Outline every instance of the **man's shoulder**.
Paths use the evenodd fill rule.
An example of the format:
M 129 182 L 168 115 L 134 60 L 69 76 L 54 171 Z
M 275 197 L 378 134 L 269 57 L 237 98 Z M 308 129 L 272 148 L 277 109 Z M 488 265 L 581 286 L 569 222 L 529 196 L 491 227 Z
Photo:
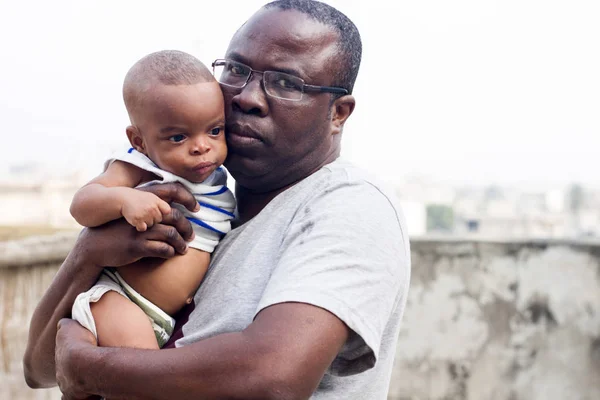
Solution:
M 383 184 L 371 173 L 345 160 L 339 158 L 333 162 L 324 166 L 314 173 L 278 196 L 258 215 L 258 221 L 264 222 L 268 220 L 270 226 L 278 226 L 277 220 L 287 227 L 293 220 L 302 221 L 307 218 L 316 218 L 323 221 L 331 219 L 336 220 L 356 217 L 357 212 L 363 218 L 369 219 L 370 223 L 375 225 L 384 220 L 386 225 L 392 225 L 404 232 L 404 218 L 393 190 Z
M 326 165 L 313 175 L 301 191 L 305 197 L 305 206 L 313 212 L 320 214 L 325 209 L 327 214 L 341 218 L 354 218 L 358 212 L 363 217 L 367 217 L 373 224 L 377 224 L 384 220 L 386 225 L 394 226 L 402 232 L 405 232 L 405 219 L 398 199 L 393 188 L 385 184 L 372 173 L 343 159 L 338 159 Z
M 393 208 L 398 208 L 398 199 L 394 192 L 393 188 L 381 181 L 375 174 L 344 159 L 339 158 L 333 162 L 324 166 L 320 171 L 313 184 L 313 188 L 319 189 L 324 193 L 328 195 L 343 195 L 347 192 L 346 188 L 354 188 L 353 193 L 360 196 L 371 197 L 380 197 L 386 199 Z

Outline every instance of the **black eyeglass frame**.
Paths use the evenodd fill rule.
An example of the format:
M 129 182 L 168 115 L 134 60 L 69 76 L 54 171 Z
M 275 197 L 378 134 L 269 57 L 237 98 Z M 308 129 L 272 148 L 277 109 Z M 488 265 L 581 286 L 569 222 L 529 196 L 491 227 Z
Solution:
M 302 93 L 307 92 L 323 92 L 344 95 L 350 94 L 348 90 L 344 88 L 338 87 L 322 86 L 306 84 L 303 79 L 294 75 L 277 71 L 260 71 L 252 69 L 250 66 L 234 60 L 226 59 L 217 59 L 212 63 L 213 75 L 215 75 L 215 68 L 218 66 L 224 66 L 228 62 L 232 62 L 247 67 L 250 72 L 246 80 L 242 86 L 236 86 L 221 82 L 217 79 L 220 84 L 237 89 L 243 89 L 250 80 L 253 73 L 259 73 L 264 76 L 264 72 L 280 73 L 294 77 L 302 82 Z M 275 96 L 267 92 L 265 87 L 264 79 L 261 79 L 263 84 L 263 88 L 270 96 L 291 101 L 297 101 L 302 99 L 291 99 Z

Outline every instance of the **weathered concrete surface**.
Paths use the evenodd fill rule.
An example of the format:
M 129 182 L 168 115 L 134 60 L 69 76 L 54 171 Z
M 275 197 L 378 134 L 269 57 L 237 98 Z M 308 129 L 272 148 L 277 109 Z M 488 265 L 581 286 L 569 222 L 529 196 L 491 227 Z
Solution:
M 413 271 L 409 301 L 398 343 L 396 365 L 390 388 L 390 400 L 410 399 L 575 400 L 600 400 L 600 245 L 589 243 L 543 242 L 490 242 L 427 240 L 412 241 Z M 22 377 L 21 361 L 26 342 L 27 326 L 38 298 L 48 285 L 74 239 L 73 235 L 63 234 L 49 238 L 30 238 L 18 242 L 0 243 L 0 399 L 61 399 L 57 390 L 32 390 L 27 388 Z
M 60 399 L 60 392 L 56 389 L 34 391 L 28 388 L 25 383 L 22 370 L 22 360 L 26 345 L 29 321 L 41 295 L 49 285 L 61 263 L 60 259 L 52 261 L 52 254 L 57 254 L 50 250 L 59 248 L 66 239 L 73 242 L 73 238 L 57 237 L 52 245 L 52 239 L 46 238 L 35 239 L 29 238 L 22 243 L 40 248 L 40 252 L 32 251 L 30 255 L 31 264 L 25 264 L 26 255 L 17 243 L 0 243 L 0 399 L 37 400 L 49 400 Z M 8 260 L 15 249 L 15 262 L 12 266 Z M 49 263 L 43 260 L 48 255 Z
M 50 264 L 61 264 L 67 254 L 73 246 L 77 237 L 77 232 L 71 231 L 64 231 L 52 235 L 44 236 L 32 236 L 17 240 L 5 241 L 0 241 L 0 268 L 14 268 Z
M 600 399 L 600 247 L 595 244 L 546 242 L 505 243 L 415 240 L 412 247 L 413 271 L 410 294 L 397 349 L 396 365 L 390 389 L 390 399 L 444 399 L 545 400 L 554 399 L 585 400 Z

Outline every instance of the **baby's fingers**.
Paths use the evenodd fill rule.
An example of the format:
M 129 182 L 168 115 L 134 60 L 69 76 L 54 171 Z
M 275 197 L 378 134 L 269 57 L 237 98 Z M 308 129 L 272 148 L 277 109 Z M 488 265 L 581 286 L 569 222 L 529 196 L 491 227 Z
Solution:
M 170 205 L 166 202 L 162 200 L 159 200 L 158 205 L 159 211 L 160 211 L 162 215 L 166 215 L 170 213 L 171 211 L 171 209 Z
M 163 215 L 158 207 L 159 206 L 155 206 L 151 211 L 148 216 L 148 225 L 149 227 L 162 222 L 163 218 Z
M 149 226 L 144 222 L 143 221 L 136 224 L 135 225 L 137 231 L 141 232 L 145 232 Z

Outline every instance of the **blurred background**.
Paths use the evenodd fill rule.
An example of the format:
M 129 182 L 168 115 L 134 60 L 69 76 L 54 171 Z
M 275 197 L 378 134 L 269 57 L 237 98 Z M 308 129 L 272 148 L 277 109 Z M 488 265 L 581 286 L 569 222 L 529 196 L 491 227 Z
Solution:
M 344 131 L 342 156 L 374 172 L 397 192 L 413 242 L 413 281 L 389 399 L 599 399 L 600 395 L 600 187 L 598 180 L 600 136 L 600 2 L 593 0 L 468 0 L 386 1 L 328 0 L 357 24 L 363 39 L 363 60 L 355 90 L 357 106 Z M 153 51 L 172 48 L 192 53 L 207 64 L 223 55 L 234 31 L 265 2 L 252 0 L 221 2 L 177 1 L 6 1 L 0 1 L 0 135 L 0 388 L 12 398 L 57 398 L 57 392 L 31 391 L 24 387 L 20 364 L 28 320 L 35 305 L 73 241 L 77 226 L 67 211 L 75 190 L 102 171 L 103 160 L 127 146 L 124 127 L 129 123 L 120 93 L 124 75 L 135 61 Z

